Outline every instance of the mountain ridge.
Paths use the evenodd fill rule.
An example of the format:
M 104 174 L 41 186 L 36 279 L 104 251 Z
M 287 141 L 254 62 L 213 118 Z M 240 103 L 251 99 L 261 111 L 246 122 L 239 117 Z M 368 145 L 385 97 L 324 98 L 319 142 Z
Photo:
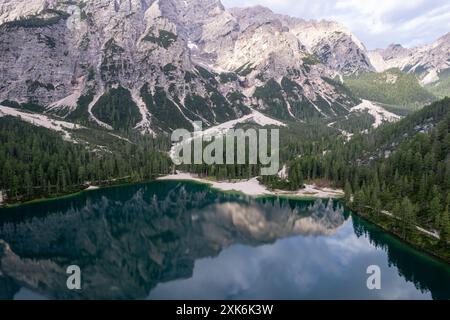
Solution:
M 96 0 L 90 1 L 80 0 L 68 2 L 57 0 L 1 0 L 0 5 L 0 81 L 0 103 L 41 112 L 87 125 L 109 130 L 118 128 L 115 115 L 105 117 L 105 113 L 118 113 L 126 116 L 123 129 L 155 134 L 166 133 L 181 127 L 192 129 L 194 121 L 202 121 L 207 128 L 246 116 L 254 110 L 283 121 L 299 122 L 313 118 L 335 118 L 347 113 L 362 101 L 346 89 L 343 77 L 376 71 L 373 52 L 368 51 L 362 42 L 342 25 L 332 21 L 311 21 L 277 14 L 262 6 L 226 9 L 219 0 Z M 123 92 L 124 97 L 119 99 L 110 98 L 118 91 Z M 446 49 L 446 41 L 442 43 L 436 50 Z M 417 68 L 404 69 L 405 72 L 415 72 Z M 103 101 L 111 101 L 106 107 Z
M 414 73 L 418 75 L 423 86 L 435 83 L 440 80 L 440 74 L 444 71 L 450 68 L 450 32 L 428 45 L 412 48 L 405 48 L 399 44 L 393 44 L 385 49 L 377 49 L 369 52 L 372 61 L 378 72 L 382 72 L 391 68 L 398 68 L 403 71 L 409 73 Z

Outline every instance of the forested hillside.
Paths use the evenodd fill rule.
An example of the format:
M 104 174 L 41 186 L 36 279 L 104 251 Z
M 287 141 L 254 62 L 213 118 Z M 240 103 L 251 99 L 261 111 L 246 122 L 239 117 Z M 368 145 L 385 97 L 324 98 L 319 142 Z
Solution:
M 450 97 L 450 69 L 446 69 L 439 74 L 439 81 L 427 85 L 426 88 L 432 93 L 436 96 L 442 98 L 446 97 Z
M 417 109 L 425 104 L 433 102 L 436 98 L 429 92 L 420 85 L 416 75 L 404 73 L 398 69 L 390 69 L 381 73 L 369 72 L 351 76 L 345 78 L 345 84 L 357 97 L 386 104 Z
M 296 158 L 299 154 L 310 153 L 320 153 L 326 146 L 331 145 L 335 142 L 339 135 L 338 131 L 327 126 L 321 119 L 316 119 L 309 122 L 300 124 L 296 123 L 288 127 L 276 128 L 280 130 L 280 162 L 285 163 L 291 159 Z M 197 174 L 202 177 L 207 177 L 219 180 L 228 179 L 247 179 L 259 176 L 260 174 L 261 165 L 228 165 L 224 164 L 214 165 L 208 165 L 204 164 L 200 165 L 193 164 L 191 165 L 183 165 L 177 168 L 180 170 Z M 266 176 L 262 178 L 266 184 L 276 183 L 280 183 L 283 188 L 292 188 L 297 189 L 303 185 L 288 185 L 284 182 L 278 180 L 276 176 Z M 253 124 L 238 125 L 236 129 L 241 129 L 258 128 L 258 126 Z M 246 152 L 248 162 L 248 145 L 249 141 L 247 139 L 246 144 L 247 149 Z M 226 152 L 226 147 L 223 151 Z
M 113 180 L 130 182 L 150 179 L 161 173 L 166 173 L 170 170 L 171 164 L 170 159 L 158 150 L 158 145 L 153 139 L 142 137 L 136 143 L 114 140 L 113 153 L 106 147 L 102 150 L 92 150 L 83 144 L 76 144 L 64 141 L 59 134 L 43 128 L 39 128 L 16 119 L 4 116 L 0 121 L 0 190 L 5 190 L 10 201 L 23 200 L 61 195 L 81 190 L 88 184 L 103 185 L 113 183 Z
M 331 181 L 337 186 L 345 188 L 348 203 L 357 211 L 368 212 L 375 216 L 379 216 L 383 213 L 391 213 L 402 222 L 392 227 L 405 238 L 412 237 L 413 226 L 419 225 L 429 230 L 436 230 L 440 235 L 443 243 L 450 238 L 450 218 L 449 214 L 450 198 L 450 100 L 448 98 L 433 104 L 395 124 L 387 124 L 369 133 L 357 136 L 348 143 L 341 141 L 336 143 L 325 153 L 321 150 L 305 150 L 301 156 L 288 162 L 290 184 L 298 185 L 295 181 L 325 179 Z

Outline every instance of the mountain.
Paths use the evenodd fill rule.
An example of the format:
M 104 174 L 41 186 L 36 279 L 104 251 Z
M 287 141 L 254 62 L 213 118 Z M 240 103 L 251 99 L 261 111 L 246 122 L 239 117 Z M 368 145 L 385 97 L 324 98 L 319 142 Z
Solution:
M 347 205 L 353 210 L 412 244 L 447 261 L 450 259 L 450 147 L 450 97 L 429 105 L 394 123 L 385 124 L 360 134 L 355 134 L 350 141 L 337 140 L 320 145 L 316 142 L 315 148 L 301 148 L 301 141 L 290 143 L 290 149 L 303 151 L 300 155 L 291 156 L 291 160 L 287 162 L 288 181 L 302 180 L 325 181 L 337 187 L 345 188 Z
M 357 96 L 364 99 L 414 110 L 423 106 L 436 100 L 435 96 L 427 90 L 421 86 L 415 74 L 402 72 L 400 69 L 392 68 L 379 73 L 375 72 L 369 72 L 353 75 L 345 78 L 345 85 Z
M 71 1 L 49 0 L 1 0 L 0 5 L 0 101 L 2 105 L 60 117 L 66 120 L 109 130 L 135 129 L 147 133 L 169 132 L 180 127 L 192 128 L 194 121 L 203 121 L 206 126 L 212 126 L 247 115 L 254 109 L 272 117 L 289 121 L 297 121 L 315 117 L 330 118 L 345 114 L 360 101 L 333 79 L 346 75 L 373 70 L 365 48 L 358 39 L 342 26 L 334 22 L 310 21 L 278 15 L 263 7 L 226 10 L 219 0 L 114 0 Z
M 358 203 L 378 209 L 382 207 L 399 215 L 400 204 L 416 213 L 420 226 L 448 235 L 448 212 L 435 203 L 449 203 L 449 100 L 443 100 L 400 120 L 399 114 L 403 115 L 449 93 L 449 73 L 450 33 L 427 46 L 409 49 L 395 44 L 384 50 L 368 51 L 362 43 L 342 25 L 331 21 L 310 21 L 277 14 L 263 7 L 225 9 L 220 0 L 0 0 L 0 143 L 1 200 L 16 202 L 61 195 L 81 190 L 88 186 L 141 181 L 167 173 L 174 168 L 168 157 L 170 144 L 165 134 L 179 128 L 193 129 L 196 121 L 202 121 L 211 135 L 219 134 L 234 126 L 254 122 L 261 126 L 281 126 L 280 151 L 288 176 L 288 187 L 298 189 L 306 180 L 350 188 Z M 207 166 L 190 168 L 206 174 L 235 179 L 257 175 L 255 166 Z M 275 186 L 280 182 L 278 177 L 266 177 L 261 181 Z M 384 122 L 399 122 L 390 126 Z
M 450 96 L 450 68 L 447 68 L 439 73 L 439 80 L 435 82 L 427 84 L 425 87 L 427 90 L 436 96 L 440 98 L 442 98 Z
M 379 49 L 368 53 L 372 64 L 379 73 L 391 68 L 398 68 L 404 72 L 417 74 L 423 86 L 437 83 L 448 76 L 445 75 L 450 66 L 450 32 L 431 44 L 420 47 L 410 49 L 404 48 L 398 44 L 391 45 L 386 49 Z
M 193 129 L 193 121 L 202 121 L 205 127 L 214 127 L 229 121 L 243 119 L 256 111 L 289 124 L 319 118 L 332 122 L 345 117 L 365 99 L 388 104 L 421 106 L 435 98 L 415 83 L 412 77 L 398 75 L 399 82 L 389 80 L 390 68 L 396 67 L 406 73 L 413 73 L 436 97 L 446 94 L 445 69 L 448 64 L 448 34 L 429 46 L 408 50 L 396 44 L 386 49 L 369 52 L 357 38 L 341 24 L 331 21 L 310 21 L 278 14 L 262 6 L 226 9 L 219 0 L 78 0 L 74 1 L 50 0 L 0 0 L 0 104 L 5 107 L 33 112 L 33 117 L 44 116 L 51 120 L 63 121 L 101 130 L 127 132 L 131 130 L 153 134 L 168 133 L 178 128 Z M 385 84 L 375 87 L 372 80 L 386 77 Z M 434 72 L 443 79 L 438 82 L 432 82 Z M 395 98 L 399 86 L 405 89 Z M 20 114 L 5 108 L 9 115 Z

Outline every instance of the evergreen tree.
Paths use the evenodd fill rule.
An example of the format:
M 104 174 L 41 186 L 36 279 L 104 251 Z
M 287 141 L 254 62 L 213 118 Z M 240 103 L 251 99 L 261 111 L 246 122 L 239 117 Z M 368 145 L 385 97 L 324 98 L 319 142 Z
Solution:
M 441 212 L 442 208 L 441 203 L 441 198 L 440 193 L 437 186 L 433 187 L 432 195 L 433 197 L 429 205 L 428 214 L 429 219 L 434 222 L 434 228 L 439 231 L 440 224 Z
M 350 183 L 347 181 L 346 181 L 344 190 L 345 194 L 345 200 L 346 204 L 350 204 L 352 199 L 353 193 L 352 194 L 352 189 Z
M 64 141 L 60 135 L 44 128 L 40 128 L 10 117 L 2 117 L 0 121 L 0 171 L 2 175 L 0 181 L 0 189 L 5 191 L 9 199 L 26 200 L 34 197 L 51 196 L 80 190 L 84 187 L 84 183 L 88 180 L 94 183 L 103 184 L 115 179 L 124 179 L 137 181 L 150 179 L 159 174 L 166 174 L 169 167 L 170 159 L 157 149 L 154 139 L 140 136 L 135 137 L 137 143 L 119 142 L 123 147 L 119 147 L 113 152 L 91 151 L 84 145 Z
M 441 214 L 439 230 L 441 241 L 442 242 L 446 245 L 447 245 L 447 243 L 450 239 L 450 193 L 449 193 L 446 200 L 445 209 Z
M 415 210 L 414 206 L 407 196 L 402 201 L 401 205 L 400 214 L 400 219 L 401 232 L 402 236 L 404 239 L 408 239 L 408 235 L 414 230 L 415 226 Z

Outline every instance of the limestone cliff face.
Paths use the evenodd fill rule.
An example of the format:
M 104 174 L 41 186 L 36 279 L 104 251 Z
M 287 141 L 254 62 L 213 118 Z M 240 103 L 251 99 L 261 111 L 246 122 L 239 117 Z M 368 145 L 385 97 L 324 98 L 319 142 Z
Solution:
M 301 120 L 308 117 L 331 117 L 345 113 L 358 102 L 335 83 L 340 75 L 372 69 L 364 47 L 353 35 L 336 23 L 320 22 L 316 23 L 274 14 L 270 10 L 260 7 L 226 10 L 219 0 L 79 0 L 70 2 L 58 0 L 0 0 L 0 102 L 53 114 L 74 121 L 89 119 L 91 124 L 109 129 L 115 126 L 105 114 L 110 111 L 104 102 L 116 94 L 113 90 L 129 91 L 127 107 L 139 114 L 131 124 L 134 129 L 146 132 L 167 132 L 180 127 L 192 127 L 193 121 L 201 121 L 210 126 L 243 116 L 254 108 L 276 118 L 287 120 Z
M 370 53 L 371 59 L 379 72 L 392 68 L 398 68 L 405 72 L 417 74 L 421 81 L 421 85 L 428 85 L 437 83 L 442 80 L 443 76 L 450 68 L 450 32 L 429 45 L 410 49 L 405 48 L 398 44 L 391 44 L 388 48 L 375 50 Z

